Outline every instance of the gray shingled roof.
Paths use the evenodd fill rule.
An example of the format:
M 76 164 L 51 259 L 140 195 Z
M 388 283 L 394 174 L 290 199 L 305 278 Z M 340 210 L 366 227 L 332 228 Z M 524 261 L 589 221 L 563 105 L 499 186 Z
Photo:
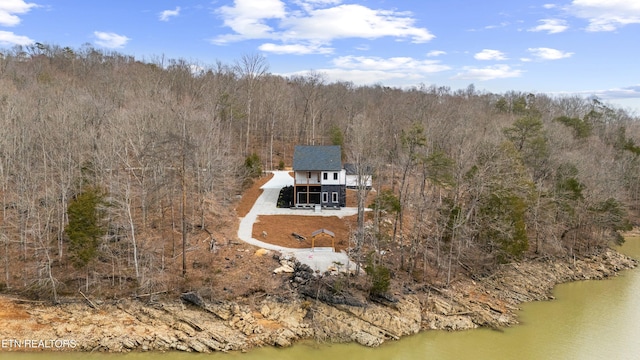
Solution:
M 294 171 L 339 171 L 342 169 L 341 154 L 341 147 L 336 145 L 334 146 L 295 146 L 294 153 L 293 167 Z
M 358 175 L 358 170 L 355 164 L 349 163 L 345 163 L 344 166 L 345 172 L 346 170 L 346 175 Z M 365 165 L 363 172 L 367 175 L 371 175 L 373 172 L 373 170 L 371 166 Z

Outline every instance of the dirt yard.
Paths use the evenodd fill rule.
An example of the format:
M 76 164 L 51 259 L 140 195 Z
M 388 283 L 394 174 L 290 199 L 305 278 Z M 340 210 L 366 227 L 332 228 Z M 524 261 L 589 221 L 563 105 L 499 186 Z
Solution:
M 350 233 L 356 226 L 357 216 L 346 217 L 341 219 L 336 216 L 327 217 L 296 215 L 292 216 L 280 215 L 272 215 L 270 216 L 259 216 L 253 228 L 252 237 L 271 244 L 293 248 L 310 248 L 312 244 L 311 234 L 315 231 L 323 228 L 332 232 L 336 235 L 335 240 L 335 246 L 338 251 L 347 249 Z M 331 247 L 331 242 L 327 239 L 323 239 L 315 242 L 314 246 L 319 247 Z M 307 239 L 302 241 L 295 238 L 292 233 L 301 235 Z

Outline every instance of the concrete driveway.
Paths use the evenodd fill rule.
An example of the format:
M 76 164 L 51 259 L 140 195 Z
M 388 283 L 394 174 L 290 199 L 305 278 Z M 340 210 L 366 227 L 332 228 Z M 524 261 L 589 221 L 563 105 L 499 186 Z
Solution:
M 344 251 L 336 253 L 332 248 L 298 249 L 279 246 L 263 242 L 252 237 L 253 225 L 259 215 L 335 216 L 340 217 L 351 216 L 357 214 L 357 208 L 343 208 L 339 210 L 324 210 L 317 212 L 310 210 L 280 208 L 276 207 L 280 189 L 294 184 L 294 179 L 290 176 L 288 171 L 273 171 L 274 177 L 262 187 L 263 191 L 247 215 L 241 219 L 238 234 L 239 239 L 250 244 L 261 248 L 278 251 L 285 255 L 292 255 L 300 262 L 306 264 L 316 271 L 324 272 L 331 267 L 336 268 L 337 263 L 342 270 L 357 268 Z

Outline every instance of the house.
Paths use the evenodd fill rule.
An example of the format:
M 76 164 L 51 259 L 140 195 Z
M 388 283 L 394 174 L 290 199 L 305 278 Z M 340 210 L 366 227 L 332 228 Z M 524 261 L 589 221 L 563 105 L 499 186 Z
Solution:
M 358 170 L 355 164 L 350 164 L 348 163 L 343 165 L 346 173 L 346 187 L 349 189 L 357 189 L 359 185 L 358 178 L 359 180 Z M 368 165 L 364 169 L 362 176 L 362 184 L 365 189 L 372 189 L 372 170 Z
M 296 146 L 294 150 L 293 168 L 294 172 L 294 207 L 314 207 L 317 205 L 324 207 L 346 207 L 346 172 L 342 166 L 340 146 Z

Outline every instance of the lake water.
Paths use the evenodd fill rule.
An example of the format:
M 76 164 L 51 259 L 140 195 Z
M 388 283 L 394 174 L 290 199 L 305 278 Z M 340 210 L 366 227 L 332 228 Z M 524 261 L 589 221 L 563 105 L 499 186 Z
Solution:
M 640 359 L 640 268 L 622 272 L 620 276 L 609 280 L 576 282 L 560 285 L 553 292 L 557 300 L 524 304 L 520 319 L 522 324 L 500 331 L 481 329 L 459 332 L 429 331 L 372 349 L 353 344 L 319 344 L 312 342 L 304 342 L 287 349 L 266 348 L 254 350 L 247 353 L 220 354 L 155 353 L 104 354 L 48 353 L 0 353 L 0 359 L 17 360 L 69 359 L 162 360 L 204 359 L 219 360 L 320 360 L 357 359 L 376 360 L 427 359 L 441 360 L 458 359 L 517 359 L 521 360 L 534 359 Z M 640 238 L 629 238 L 620 251 L 640 259 Z

